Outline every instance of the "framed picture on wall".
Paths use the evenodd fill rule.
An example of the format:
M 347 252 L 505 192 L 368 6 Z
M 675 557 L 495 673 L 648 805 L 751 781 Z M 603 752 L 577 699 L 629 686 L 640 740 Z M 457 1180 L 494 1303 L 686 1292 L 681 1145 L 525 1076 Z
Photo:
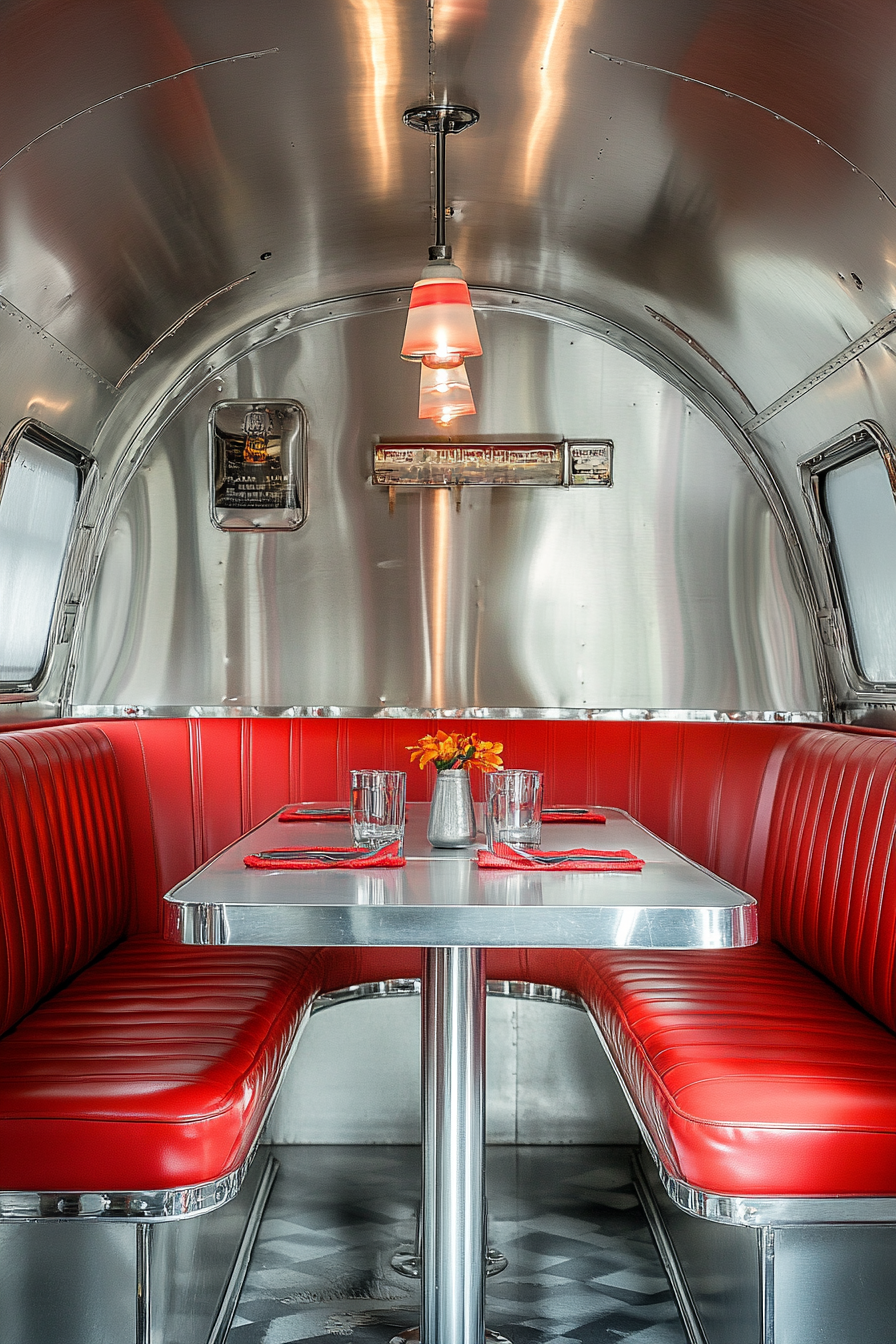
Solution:
M 307 515 L 306 418 L 301 404 L 290 400 L 221 401 L 212 408 L 209 418 L 210 465 L 210 517 L 215 527 L 228 532 L 293 531 L 302 526 Z

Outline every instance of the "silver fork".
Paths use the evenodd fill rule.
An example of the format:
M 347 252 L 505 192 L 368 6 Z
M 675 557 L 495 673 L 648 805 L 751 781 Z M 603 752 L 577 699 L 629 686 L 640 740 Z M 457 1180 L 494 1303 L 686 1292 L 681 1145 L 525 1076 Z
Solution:
M 562 855 L 548 855 L 537 852 L 525 850 L 507 843 L 507 848 L 519 857 L 527 859 L 544 866 L 556 866 L 569 862 L 600 864 L 611 863 L 625 863 L 632 862 L 630 858 L 617 855 L 606 855 L 594 856 L 566 854 Z
M 284 860 L 305 860 L 332 863 L 344 862 L 363 857 L 375 857 L 394 842 L 390 841 L 371 849 L 364 850 L 359 853 L 343 852 L 339 853 L 319 850 L 286 849 L 259 852 L 253 856 L 271 861 Z

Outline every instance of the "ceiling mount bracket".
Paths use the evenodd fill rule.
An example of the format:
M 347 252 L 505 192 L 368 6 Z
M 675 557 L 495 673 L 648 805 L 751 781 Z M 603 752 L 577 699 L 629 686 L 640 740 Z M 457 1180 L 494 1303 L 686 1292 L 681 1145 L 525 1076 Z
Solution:
M 458 134 L 479 121 L 479 113 L 473 109 L 462 105 L 444 104 L 425 104 L 408 108 L 403 115 L 403 121 L 408 127 L 432 134 Z

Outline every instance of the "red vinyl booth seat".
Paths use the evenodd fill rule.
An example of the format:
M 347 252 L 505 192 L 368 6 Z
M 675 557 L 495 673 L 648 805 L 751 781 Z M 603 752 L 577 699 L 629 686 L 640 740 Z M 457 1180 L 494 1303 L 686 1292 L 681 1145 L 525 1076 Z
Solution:
M 239 1169 L 254 1144 L 291 1043 L 320 981 L 320 955 L 301 949 L 196 949 L 167 945 L 155 934 L 118 941 L 135 912 L 129 809 L 120 789 L 116 758 L 107 736 L 95 726 L 83 725 L 0 736 L 0 929 L 4 938 L 0 967 L 0 1113 L 0 1189 L 27 1191 L 154 1191 L 207 1183 Z
M 757 948 L 719 953 L 584 952 L 579 984 L 668 1171 L 705 1191 L 744 1196 L 896 1196 L 896 771 L 896 739 L 863 734 L 811 729 L 788 742 L 777 777 L 759 911 L 764 943 Z
M 6 953 L 0 974 L 0 1141 L 0 1189 L 163 1189 L 213 1180 L 238 1167 L 251 1147 L 297 1027 L 314 993 L 362 981 L 419 975 L 420 953 L 412 949 L 190 949 L 165 945 L 159 937 L 161 896 L 199 864 L 287 801 L 345 799 L 350 766 L 407 766 L 406 746 L 431 725 L 416 720 L 118 720 L 0 733 L 0 917 Z M 656 1147 L 671 1173 L 703 1190 L 752 1196 L 896 1195 L 896 878 L 891 874 L 896 827 L 896 739 L 887 735 L 779 725 L 477 721 L 482 737 L 504 739 L 506 763 L 543 769 L 548 803 L 591 802 L 623 807 L 699 862 L 760 898 L 761 947 L 740 952 L 514 951 L 489 953 L 489 976 L 549 983 L 581 993 L 598 1022 Z M 426 797 L 427 777 L 409 771 L 409 797 Z
M 849 1197 L 896 1195 L 896 1038 L 819 977 L 775 945 L 732 952 L 583 953 L 578 982 L 668 1172 L 703 1191 L 752 1197 Z
M 317 987 L 316 953 L 298 949 L 196 949 L 168 945 L 140 936 L 119 945 L 0 1041 L 0 1188 L 26 1190 L 161 1190 L 201 1185 L 237 1170 L 250 1153 L 297 1029 Z

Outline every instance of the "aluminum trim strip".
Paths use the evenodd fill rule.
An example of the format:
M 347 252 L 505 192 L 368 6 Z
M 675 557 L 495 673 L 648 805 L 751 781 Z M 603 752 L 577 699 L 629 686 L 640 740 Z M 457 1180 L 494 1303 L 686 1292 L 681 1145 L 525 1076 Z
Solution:
M 666 316 L 646 304 L 645 309 L 649 315 L 688 344 L 692 350 L 703 358 L 729 385 L 742 400 L 752 415 L 756 415 L 756 408 L 739 385 L 721 364 L 692 336 Z
M 800 399 L 815 387 L 866 351 L 872 346 L 896 329 L 896 312 L 892 312 L 793 387 L 774 402 L 743 424 L 744 433 L 750 434 L 762 426 L 779 413 Z
M 436 906 L 395 905 L 390 907 L 285 905 L 267 907 L 192 901 L 179 903 L 176 894 L 166 899 L 166 938 L 193 946 L 259 945 L 272 946 L 464 947 L 499 948 L 510 946 L 573 948 L 584 946 L 642 948 L 732 948 L 750 946 L 756 941 L 756 905 L 720 907 L 680 906 L 670 912 L 661 908 L 618 906 L 499 907 L 482 905 Z
M 229 293 L 253 277 L 257 272 L 254 270 L 218 288 L 194 304 L 154 340 L 133 362 L 120 377 L 115 385 L 116 391 L 120 391 L 126 380 L 143 364 L 147 361 L 163 341 L 175 334 L 194 316 L 218 298 Z M 256 53 L 260 55 L 268 53 Z
M 57 1221 L 110 1219 L 146 1222 L 157 1222 L 197 1216 L 221 1206 L 236 1196 L 256 1155 L 258 1142 L 240 1167 L 216 1180 L 194 1186 L 149 1191 L 89 1192 L 46 1192 L 0 1191 L 0 1222 L 53 1220 Z
M 152 1328 L 152 1240 L 153 1224 L 147 1223 L 139 1225 L 136 1230 L 136 1344 L 151 1344 Z
M 750 723 L 827 723 L 823 711 L 774 710 L 757 711 L 710 709 L 515 707 L 502 706 L 450 707 L 401 707 L 326 705 L 306 706 L 254 705 L 233 706 L 77 704 L 71 707 L 70 716 L 81 718 L 335 718 L 429 719 L 434 718 L 483 719 L 526 719 L 600 721 L 636 721 Z
M 853 1198 L 740 1196 L 721 1195 L 703 1190 L 673 1176 L 658 1162 L 659 1174 L 668 1195 L 684 1211 L 711 1221 L 759 1228 L 786 1225 L 808 1225 L 854 1223 L 879 1223 L 896 1225 L 896 1198 L 886 1197 Z
M 763 1344 L 775 1344 L 775 1227 L 763 1226 L 760 1233 L 760 1280 Z
M 248 1270 L 251 1256 L 261 1225 L 267 1202 L 281 1164 L 270 1152 L 266 1158 L 265 1164 L 227 1284 L 225 1288 L 217 1314 L 206 1344 L 224 1344 L 234 1317 Z
M 421 994 L 421 982 L 419 978 L 367 982 L 319 995 L 312 1006 L 312 1014 L 346 1003 L 371 998 L 406 997 Z M 579 996 L 553 986 L 525 981 L 508 981 L 488 980 L 486 990 L 488 997 L 521 999 L 554 1003 L 582 1012 L 586 1011 L 584 1004 Z
M 633 1184 L 653 1238 L 659 1256 L 671 1285 L 689 1344 L 709 1344 L 701 1323 L 672 1239 L 667 1230 L 658 1204 L 642 1169 L 638 1154 L 634 1154 L 632 1162 Z

